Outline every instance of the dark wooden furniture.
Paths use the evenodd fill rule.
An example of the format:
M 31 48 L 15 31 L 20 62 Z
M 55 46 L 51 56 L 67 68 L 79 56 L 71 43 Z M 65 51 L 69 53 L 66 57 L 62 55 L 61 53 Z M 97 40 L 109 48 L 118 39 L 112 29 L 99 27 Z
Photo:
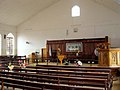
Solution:
M 60 76 L 52 75 L 53 74 L 49 75 L 35 74 L 31 73 L 17 72 L 5 72 L 1 71 L 0 74 L 3 77 L 0 77 L 0 78 L 5 84 L 10 85 L 14 85 L 14 87 L 22 86 L 23 85 L 22 89 L 23 88 L 27 87 L 28 88 L 29 86 L 34 88 L 45 88 L 57 90 L 69 90 L 67 89 L 73 90 L 71 89 L 78 90 L 80 89 L 85 90 L 100 90 L 102 89 L 107 90 L 107 80 L 105 79 L 95 78 L 94 76 L 94 78 L 78 77 L 73 77 L 69 76 L 69 77 Z
M 81 83 L 82 84 L 78 83 L 79 84 L 75 83 L 80 86 L 77 86 L 73 86 L 73 82 L 66 82 L 66 80 L 70 81 L 71 79 L 74 80 L 79 80 L 78 79 L 73 78 L 71 77 L 67 78 L 69 77 L 63 77 L 51 75 L 45 75 L 33 74 L 21 72 L 6 72 L 0 71 L 0 80 L 2 80 L 2 87 L 4 87 L 4 85 L 7 86 L 11 86 L 15 88 L 17 87 L 18 88 L 27 89 L 31 90 L 30 89 L 34 90 L 32 89 L 37 90 L 47 90 L 46 88 L 50 89 L 50 90 L 54 89 L 52 90 L 69 90 L 67 89 L 74 90 L 72 89 L 77 90 L 81 90 L 79 89 L 86 90 L 103 90 L 100 88 L 96 88 L 90 87 L 92 88 L 87 87 L 83 87 L 83 86 L 81 88 L 81 84 L 82 86 L 83 84 Z M 105 87 L 106 83 L 105 85 L 104 82 L 105 84 L 104 79 L 99 79 L 95 80 L 85 79 L 88 81 L 95 81 L 99 80 L 100 81 L 98 85 L 98 86 L 90 84 L 91 83 L 87 84 L 87 83 L 85 84 L 84 85 L 89 85 L 87 86 L 91 85 L 97 87 L 101 87 L 105 88 L 106 86 Z M 79 79 L 80 80 L 84 80 L 82 78 L 80 79 L 79 77 Z M 102 85 L 100 84 L 101 82 L 102 84 Z M 67 85 L 68 84 L 70 85 Z
M 71 77 L 78 78 L 90 78 L 95 79 L 93 78 L 102 79 L 106 79 L 107 81 L 107 85 L 108 83 L 107 87 L 110 88 L 112 85 L 112 80 L 111 69 L 106 68 L 102 68 L 102 69 L 98 67 L 99 68 L 91 67 L 93 68 L 89 67 L 84 67 L 80 68 L 82 67 L 77 68 L 77 67 L 75 68 L 71 67 L 71 68 L 69 67 L 65 68 L 65 65 L 63 69 L 61 66 L 61 68 L 53 66 L 53 67 L 50 66 L 46 67 L 48 66 L 44 67 L 45 66 L 41 67 L 28 66 L 28 67 L 25 68 L 27 69 L 19 69 L 17 68 L 13 70 L 19 71 L 23 71 L 27 72 L 31 73 L 29 72 L 34 73 L 32 72 L 36 73 L 36 72 L 41 75 L 42 75 L 42 77 L 40 76 L 41 78 L 45 76 L 43 75 L 50 75 L 54 76 L 52 75 L 59 76 Z
M 98 44 L 102 44 L 103 43 L 108 42 L 108 36 L 105 36 L 105 38 L 90 38 L 78 39 L 74 39 L 58 40 L 47 40 L 46 45 L 47 51 L 46 49 L 47 53 L 47 58 L 51 60 L 51 61 L 55 61 L 56 63 L 57 59 L 57 55 L 60 54 L 62 54 L 66 56 L 66 58 L 64 59 L 71 60 L 69 61 L 74 62 L 75 59 L 78 59 L 82 61 L 83 62 L 89 63 L 87 62 L 90 61 L 98 62 L 98 60 L 96 60 L 96 55 L 95 57 L 94 51 Z
M 0 66 L 4 67 L 2 66 L 8 66 L 9 63 L 13 60 L 12 57 L 13 56 L 0 56 Z
M 44 61 L 47 60 L 47 53 L 46 48 L 42 48 L 41 50 L 42 56 L 41 55 L 42 62 L 46 62 Z
M 26 60 L 26 56 L 0 56 L 0 66 L 7 66 L 11 63 L 13 65 L 20 65 L 20 63 L 24 63 Z
M 13 58 L 12 56 L 10 60 L 12 61 L 10 61 L 12 65 L 18 65 L 19 66 L 26 61 L 26 56 L 13 56 Z

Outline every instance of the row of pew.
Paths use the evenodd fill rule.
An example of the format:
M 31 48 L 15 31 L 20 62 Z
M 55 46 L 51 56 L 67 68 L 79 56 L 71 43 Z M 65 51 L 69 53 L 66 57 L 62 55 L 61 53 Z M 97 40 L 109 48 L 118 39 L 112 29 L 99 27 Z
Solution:
M 75 66 L 64 66 L 46 65 L 39 65 L 35 66 L 28 66 L 25 68 L 15 67 L 11 72 L 5 67 L 1 67 L 0 76 L 1 86 L 1 90 L 4 90 L 4 86 L 11 87 L 13 87 L 13 89 L 18 88 L 26 89 L 31 90 L 111 90 L 112 88 L 113 81 L 112 77 L 113 78 L 111 73 L 111 69 L 106 67 L 90 67 L 79 66 L 81 67 Z
M 26 56 L 0 56 L 0 66 L 8 66 L 10 62 L 12 65 L 20 65 L 20 63 L 22 63 L 26 60 Z

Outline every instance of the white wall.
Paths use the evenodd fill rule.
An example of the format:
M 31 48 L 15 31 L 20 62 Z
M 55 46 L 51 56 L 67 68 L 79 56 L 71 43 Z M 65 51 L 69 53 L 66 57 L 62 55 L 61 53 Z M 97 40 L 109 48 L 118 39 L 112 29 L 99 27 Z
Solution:
M 16 43 L 16 39 L 17 41 L 16 37 L 17 39 L 16 34 L 16 27 L 14 26 L 4 24 L 0 24 L 0 33 L 2 36 L 2 48 L 1 55 L 6 55 L 6 39 L 4 37 L 5 34 L 6 36 L 10 33 L 12 33 L 14 35 L 15 39 L 15 44 L 14 42 L 15 46 L 15 50 L 14 48 L 15 55 L 17 51 L 16 46 L 17 46 Z
M 89 38 L 98 37 L 96 38 L 108 36 L 111 38 L 111 45 L 114 47 L 120 47 L 120 42 L 118 41 L 120 38 L 120 34 L 119 36 L 120 30 L 119 32 L 120 26 L 120 15 L 106 7 L 105 7 L 90 0 L 60 0 L 59 2 L 43 11 L 38 14 L 32 18 L 17 27 L 17 31 L 18 41 L 17 45 L 18 51 L 18 55 L 26 55 L 36 51 L 37 50 L 41 50 L 41 48 L 46 47 L 46 40 L 51 39 L 49 40 L 58 39 L 62 39 L 81 38 Z M 75 6 L 75 4 L 79 5 L 81 9 L 81 15 L 80 17 L 72 18 L 71 15 L 71 9 L 74 4 Z M 73 32 L 73 28 L 76 27 L 78 28 L 78 32 Z M 26 41 L 30 42 L 30 44 L 26 44 Z M 67 30 L 69 32 L 66 34 Z

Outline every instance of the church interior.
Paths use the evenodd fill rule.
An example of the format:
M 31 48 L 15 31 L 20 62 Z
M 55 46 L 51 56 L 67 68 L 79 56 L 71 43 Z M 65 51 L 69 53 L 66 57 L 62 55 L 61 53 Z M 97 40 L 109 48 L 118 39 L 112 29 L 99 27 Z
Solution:
M 0 86 L 1 90 L 62 90 L 120 90 L 120 41 L 119 43 L 120 37 L 120 0 L 0 0 L 0 81 L 1 85 Z

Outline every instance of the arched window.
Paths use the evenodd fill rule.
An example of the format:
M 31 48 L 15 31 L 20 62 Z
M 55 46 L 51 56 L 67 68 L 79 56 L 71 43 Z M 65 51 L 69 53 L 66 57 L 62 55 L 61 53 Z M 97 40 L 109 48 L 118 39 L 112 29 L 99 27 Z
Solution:
M 80 7 L 77 5 L 76 5 L 72 7 L 72 17 L 75 17 L 80 16 Z
M 7 46 L 6 50 L 6 54 L 9 55 L 14 55 L 14 37 L 12 33 L 9 33 L 6 38 L 6 46 Z

